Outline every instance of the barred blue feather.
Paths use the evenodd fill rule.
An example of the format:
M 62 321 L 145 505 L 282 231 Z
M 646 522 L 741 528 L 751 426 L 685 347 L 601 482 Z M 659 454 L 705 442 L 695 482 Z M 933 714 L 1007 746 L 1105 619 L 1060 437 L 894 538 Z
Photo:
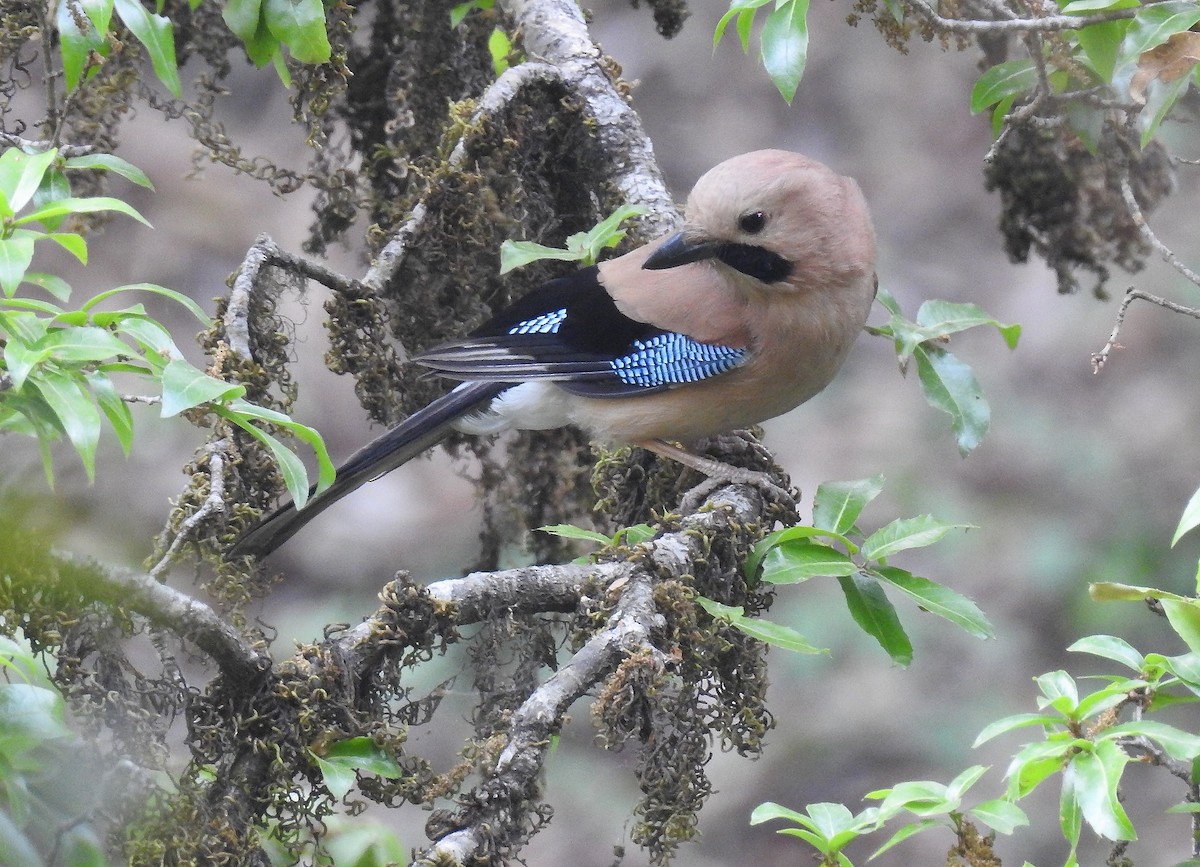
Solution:
M 746 356 L 745 350 L 718 345 L 703 344 L 678 333 L 665 332 L 646 340 L 634 340 L 634 351 L 610 362 L 613 372 L 625 384 L 654 389 L 703 380 L 723 373 L 742 363 Z

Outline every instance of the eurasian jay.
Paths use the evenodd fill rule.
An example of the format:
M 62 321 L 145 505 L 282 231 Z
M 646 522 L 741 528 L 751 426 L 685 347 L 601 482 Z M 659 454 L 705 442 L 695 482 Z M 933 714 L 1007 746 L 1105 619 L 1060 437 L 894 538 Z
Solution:
M 462 383 L 355 453 L 338 471 L 334 483 L 299 511 L 289 502 L 236 541 L 230 555 L 266 556 L 323 510 L 362 485 L 402 465 L 456 430 L 476 434 L 577 425 L 598 442 L 639 445 L 729 481 L 748 481 L 753 474 L 696 455 L 667 441 L 687 443 L 771 419 L 810 399 L 832 380 L 865 322 L 876 291 L 874 231 L 862 193 L 854 181 L 805 156 L 780 150 L 761 150 L 725 160 L 700 178 L 687 198 L 684 228 L 624 255 L 544 284 L 499 313 L 468 337 L 437 346 L 412 360 Z

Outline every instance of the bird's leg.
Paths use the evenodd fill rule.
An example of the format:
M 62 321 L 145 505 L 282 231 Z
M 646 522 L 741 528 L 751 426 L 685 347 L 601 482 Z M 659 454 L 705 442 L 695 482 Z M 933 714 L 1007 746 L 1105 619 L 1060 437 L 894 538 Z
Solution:
M 638 442 L 637 445 L 662 457 L 673 460 L 708 477 L 707 481 L 689 491 L 680 506 L 685 512 L 693 510 L 707 495 L 720 486 L 728 484 L 749 484 L 760 488 L 768 498 L 794 509 L 796 501 L 789 491 L 777 483 L 769 473 L 731 465 L 715 459 L 694 453 L 678 445 L 659 439 Z

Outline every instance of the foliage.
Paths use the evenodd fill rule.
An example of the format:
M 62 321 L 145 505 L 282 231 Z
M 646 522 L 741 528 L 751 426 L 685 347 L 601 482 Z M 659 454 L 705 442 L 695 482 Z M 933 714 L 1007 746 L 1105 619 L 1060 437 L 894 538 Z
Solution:
M 45 662 L 18 633 L 18 638 L 0 634 L 0 750 L 0 851 L 7 867 L 36 867 L 53 862 L 72 867 L 102 867 L 107 864 L 100 839 L 86 819 L 94 807 L 86 802 L 94 792 L 86 787 L 69 787 L 63 784 L 84 770 L 83 743 L 65 723 L 65 701 L 46 673 Z
M 967 529 L 971 525 L 946 523 L 929 515 L 896 519 L 868 535 L 856 526 L 862 510 L 882 491 L 882 477 L 855 481 L 827 483 L 819 486 L 814 501 L 813 524 L 791 526 L 770 533 L 756 545 L 746 566 L 746 573 L 776 587 L 800 584 L 819 577 L 837 578 L 853 621 L 880 644 L 894 662 L 905 667 L 912 661 L 912 644 L 884 588 L 900 592 L 927 612 L 934 613 L 979 638 L 993 637 L 992 627 L 973 602 L 945 586 L 889 564 L 889 557 L 906 550 L 935 544 L 953 529 Z M 760 618 L 753 628 L 759 631 L 779 627 Z
M 539 260 L 557 260 L 577 262 L 583 265 L 593 265 L 604 250 L 614 247 L 626 236 L 626 231 L 619 226 L 628 219 L 647 213 L 644 207 L 633 205 L 623 205 L 589 231 L 573 234 L 567 238 L 565 248 L 554 248 L 533 242 L 505 240 L 500 249 L 501 264 L 500 273 L 504 274 Z
M 1010 349 L 1015 349 L 1020 335 L 1020 325 L 1002 324 L 973 303 L 961 304 L 938 300 L 925 301 L 920 307 L 915 321 L 904 319 L 898 302 L 885 290 L 879 290 L 878 300 L 891 316 L 883 326 L 867 328 L 871 334 L 893 339 L 901 373 L 906 372 L 910 360 L 915 361 L 919 381 L 928 403 L 950 415 L 959 450 L 964 457 L 979 445 L 990 424 L 990 409 L 977 380 L 969 367 L 945 348 L 952 334 L 980 326 L 994 326 Z
M 800 827 L 780 830 L 805 840 L 831 863 L 852 867 L 843 851 L 853 840 L 876 832 L 903 812 L 918 820 L 901 826 L 871 855 L 872 859 L 916 834 L 937 827 L 949 828 L 957 838 L 956 846 L 981 845 L 973 820 L 1007 835 L 1030 821 L 1017 804 L 1054 776 L 1060 779 L 1059 829 L 1070 848 L 1063 867 L 1077 867 L 1077 851 L 1085 824 L 1101 837 L 1115 842 L 1138 839 L 1134 826 L 1122 803 L 1122 775 L 1131 764 L 1149 760 L 1181 778 L 1188 793 L 1200 783 L 1195 770 L 1200 753 L 1200 735 L 1147 717 L 1182 703 L 1194 703 L 1200 695 L 1200 635 L 1172 618 L 1171 627 L 1190 647 L 1183 655 L 1144 654 L 1115 636 L 1093 635 L 1076 641 L 1067 650 L 1101 657 L 1128 670 L 1093 676 L 1105 685 L 1082 695 L 1076 678 L 1059 669 L 1034 678 L 1038 688 L 1037 711 L 1009 715 L 988 724 L 975 740 L 976 747 L 1002 735 L 1034 727 L 1043 737 L 1025 743 L 1013 756 L 1004 774 L 1008 782 L 1001 796 L 964 809 L 961 796 L 990 769 L 980 765 L 967 769 L 948 786 L 930 782 L 906 782 L 865 795 L 881 803 L 854 815 L 841 804 L 814 804 L 803 815 L 774 804 L 763 804 L 753 813 L 752 824 L 781 817 Z M 1171 812 L 1194 812 L 1194 797 L 1190 794 Z M 1130 720 L 1120 722 L 1122 711 L 1130 712 Z M 1156 590 L 1142 595 L 1154 599 Z M 1189 599 L 1192 611 L 1198 600 Z
M 134 292 L 155 295 L 180 304 L 206 327 L 211 321 L 193 301 L 169 288 L 145 283 L 131 284 L 100 292 L 77 308 L 65 307 L 73 291 L 62 277 L 30 269 L 38 243 L 53 241 L 86 265 L 89 245 L 79 232 L 61 231 L 73 216 L 105 211 L 121 213 L 146 223 L 138 212 L 120 199 L 109 197 L 72 197 L 69 171 L 109 170 L 147 188 L 151 183 L 139 169 L 113 155 L 60 156 L 56 148 L 29 154 L 13 146 L 0 154 L 0 287 L 4 291 L 0 303 L 0 431 L 31 436 L 38 441 L 47 480 L 53 485 L 51 443 L 65 435 L 82 460 L 89 479 L 94 478 L 96 450 L 105 419 L 127 455 L 133 444 L 134 418 L 113 377 L 143 382 L 157 390 L 163 418 L 203 408 L 240 427 L 265 445 L 280 464 L 290 493 L 301 503 L 308 495 L 307 471 L 297 456 L 257 423 L 268 423 L 284 429 L 312 447 L 320 463 L 320 487 L 332 482 L 333 467 L 319 434 L 279 413 L 244 401 L 245 387 L 217 379 L 188 362 L 165 326 L 149 315 L 141 302 L 109 312 L 98 308 L 105 302 Z M 27 295 L 21 287 L 37 285 L 61 304 Z
M 807 61 L 808 39 L 807 14 L 810 0 L 732 0 L 729 9 L 718 22 L 714 31 L 713 44 L 715 48 L 724 36 L 730 23 L 734 23 L 743 52 L 749 53 L 749 42 L 756 15 L 761 8 L 773 2 L 775 7 L 767 14 L 759 37 L 761 58 L 768 74 L 786 102 L 791 103 L 799 86 Z

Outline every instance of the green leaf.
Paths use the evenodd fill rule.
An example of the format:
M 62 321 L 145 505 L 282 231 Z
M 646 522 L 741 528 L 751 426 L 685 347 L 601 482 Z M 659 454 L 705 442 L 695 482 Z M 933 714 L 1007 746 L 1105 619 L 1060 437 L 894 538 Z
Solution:
M 1052 706 L 1060 712 L 1066 713 L 1065 708 L 1075 708 L 1079 702 L 1078 688 L 1074 679 L 1066 671 L 1059 669 L 1039 676 L 1034 679 L 1043 695 L 1038 699 L 1039 707 Z
M 182 356 L 169 333 L 161 324 L 146 316 L 126 315 L 113 324 L 117 331 L 129 335 L 146 351 L 166 358 Z M 149 353 L 146 361 L 158 367 L 165 366 L 165 361 L 157 365 L 153 356 Z
M 1099 79 L 1107 83 L 1112 81 L 1124 35 L 1130 25 L 1129 21 L 1116 20 L 1093 24 L 1078 30 L 1077 37 L 1081 48 L 1088 63 Z M 1121 9 L 1137 5 L 1137 0 L 1121 0 Z
M 404 776 L 404 772 L 390 755 L 367 737 L 353 737 L 338 742 L 332 745 L 323 758 L 310 750 L 309 754 L 316 762 L 322 773 L 324 783 L 334 797 L 339 800 L 347 794 L 356 781 L 356 771 L 360 770 L 373 775 L 395 780 Z
M 68 169 L 88 169 L 109 171 L 122 177 L 140 186 L 153 190 L 154 186 L 147 175 L 138 167 L 121 158 L 111 154 L 91 154 L 67 158 L 64 162 L 64 166 Z
M 1021 728 L 1036 726 L 1048 727 L 1061 723 L 1061 718 L 1055 716 L 1039 713 L 1022 713 L 1002 718 L 989 724 L 982 730 L 973 743 L 971 747 L 976 748 L 1000 735 Z
M 452 29 L 457 27 L 472 10 L 488 10 L 494 8 L 494 0 L 468 0 L 468 2 L 460 3 L 452 7 L 450 11 L 450 25 Z
M 937 819 L 924 819 L 917 822 L 904 825 L 895 832 L 892 837 L 870 855 L 870 859 L 874 859 L 895 846 L 923 831 L 936 827 L 945 827 L 944 821 Z
M 271 35 L 287 46 L 288 50 L 294 58 L 304 63 L 314 64 L 327 62 L 331 56 L 331 47 L 327 35 L 324 8 L 321 0 L 263 0 L 262 11 L 263 19 Z
M 501 243 L 500 254 L 501 265 L 500 270 L 501 275 L 539 260 L 548 259 L 568 261 L 580 261 L 582 257 L 581 252 L 548 247 L 534 242 L 506 240 Z
M 86 265 L 88 257 L 87 244 L 83 237 L 75 233 L 55 233 L 44 235 L 48 239 L 54 241 L 74 256 L 82 264 Z
M 173 22 L 165 16 L 150 13 L 138 0 L 114 0 L 114 7 L 123 22 L 146 49 L 157 77 L 176 99 L 182 97 L 182 91 L 175 51 Z
M 606 534 L 568 524 L 538 526 L 537 531 L 543 532 L 563 538 L 593 542 L 606 546 L 613 543 L 613 539 Z
M 874 477 L 852 481 L 828 482 L 819 485 L 815 496 L 813 510 L 813 525 L 842 534 L 848 533 L 867 504 L 877 497 L 882 490 L 884 479 L 881 474 Z
M 289 494 L 298 509 L 303 508 L 310 496 L 307 473 L 302 461 L 278 439 L 252 424 L 244 414 L 234 412 L 221 405 L 213 405 L 211 408 L 214 413 L 233 422 L 265 446 L 271 453 L 279 467 Z
M 984 639 L 996 637 L 991 624 L 977 606 L 969 599 L 945 586 L 894 567 L 880 567 L 873 571 L 877 576 L 903 592 L 916 602 L 922 609 L 949 621 L 975 637 Z
M 1119 801 L 1117 791 L 1124 768 L 1131 759 L 1111 740 L 1096 743 L 1094 752 L 1082 752 L 1074 756 L 1064 773 L 1064 779 L 1073 773 L 1075 777 L 1073 790 L 1084 819 L 1096 833 L 1110 840 L 1136 840 L 1136 834 L 1130 821 Z
M 23 280 L 33 257 L 36 234 L 28 231 L 17 231 L 7 238 L 0 237 L 0 287 L 7 297 L 12 297 Z
M 725 605 L 709 598 L 699 595 L 695 597 L 696 603 L 712 617 L 724 621 L 745 634 L 760 641 L 798 652 L 811 654 L 828 653 L 827 649 L 818 648 L 810 644 L 804 636 L 789 627 L 776 623 L 745 616 L 743 607 Z
M 571 243 L 572 239 L 578 239 L 578 245 L 585 253 L 581 260 L 586 265 L 595 264 L 604 250 L 616 246 L 628 233 L 619 227 L 627 220 L 648 213 L 648 209 L 640 205 L 626 204 L 618 208 L 610 215 L 587 232 L 568 239 L 568 249 L 575 249 L 577 245 Z
M 781 585 L 800 583 L 814 577 L 831 576 L 846 576 L 854 574 L 859 569 L 847 555 L 825 545 L 802 540 L 795 540 L 778 545 L 771 549 L 762 562 L 762 580 L 768 583 Z
M 798 525 L 771 532 L 757 543 L 752 550 L 744 568 L 744 574 L 752 581 L 756 579 L 763 561 L 776 546 L 796 540 L 807 540 L 816 537 L 825 537 L 840 542 L 853 554 L 859 549 L 850 539 L 833 531 L 802 525 Z
M 1167 724 L 1143 719 L 1120 724 L 1105 730 L 1103 734 L 1107 738 L 1116 738 L 1128 736 L 1140 736 L 1155 741 L 1170 756 L 1180 762 L 1190 762 L 1200 756 L 1200 737 Z
M 89 371 L 84 374 L 92 394 L 101 410 L 107 418 L 125 455 L 129 455 L 131 451 L 134 431 L 134 423 L 131 411 L 107 375 L 100 371 Z
M 229 383 L 206 374 L 183 359 L 176 358 L 168 361 L 161 378 L 162 394 L 161 417 L 166 418 L 208 402 L 231 400 L 244 394 L 245 386 Z
M 861 573 L 838 578 L 853 620 L 868 634 L 875 638 L 896 664 L 906 666 L 912 662 L 912 645 L 900 622 L 895 610 L 876 580 Z
M 310 751 L 310 755 L 316 763 L 321 773 L 323 783 L 334 799 L 340 801 L 353 787 L 357 778 L 354 768 L 327 761 Z
M 1075 748 L 1073 739 L 1067 737 L 1065 741 L 1055 736 L 1055 740 L 1026 745 L 1014 758 L 1006 772 L 1009 781 L 1006 797 L 1011 800 L 1023 798 L 1032 792 L 1046 780 L 1062 771 L 1064 767 L 1064 760 Z
M 947 814 L 958 806 L 958 798 L 948 796 L 948 786 L 934 781 L 908 781 L 897 784 L 894 788 L 870 793 L 867 797 L 883 796 L 883 802 L 880 806 L 881 815 L 894 815 L 902 809 L 922 817 L 927 817 Z
M 64 703 L 60 694 L 55 690 L 28 683 L 0 684 L 0 756 L 12 756 L 52 739 L 66 737 L 72 734 L 64 723 Z
M 1167 41 L 1173 34 L 1187 30 L 1200 21 L 1200 6 L 1193 0 L 1167 0 L 1163 2 L 1146 5 L 1136 14 L 1126 33 L 1120 49 L 1121 65 L 1135 64 L 1143 53 Z
M 110 50 L 107 36 L 113 8 L 113 0 L 65 0 L 57 4 L 56 22 L 63 62 L 63 68 L 67 91 L 73 90 L 78 86 L 88 62 L 90 52 L 94 51 L 101 56 L 106 56 Z M 77 20 L 76 15 L 81 9 L 84 15 Z
M 930 339 L 940 339 L 975 327 L 992 326 L 999 332 L 1010 350 L 1017 347 L 1021 331 L 1020 324 L 1004 324 L 988 314 L 978 305 L 973 303 L 958 303 L 937 299 L 932 299 L 924 302 L 918 310 L 916 321 L 925 331 Z
M 39 286 L 59 300 L 64 301 L 69 300 L 71 289 L 68 283 L 56 275 L 39 272 L 27 271 L 24 276 L 24 282 Z
M 1017 827 L 1029 826 L 1030 822 L 1024 811 L 1010 801 L 1003 799 L 996 799 L 982 802 L 969 809 L 968 813 L 996 831 L 1007 835 L 1012 834 Z
M 509 68 L 509 57 L 513 48 L 511 40 L 503 28 L 496 26 L 488 38 L 488 49 L 492 62 L 494 74 L 498 77 Z
M 990 424 L 990 409 L 969 366 L 940 347 L 922 345 L 914 350 L 919 379 L 928 402 L 933 406 L 950 414 L 960 453 L 965 457 L 979 445 Z
M 782 0 L 768 15 L 760 36 L 760 46 L 763 63 L 769 75 L 786 102 L 791 104 L 804 72 L 807 57 L 808 35 L 806 17 L 810 0 Z
M 937 542 L 953 529 L 972 529 L 972 525 L 942 522 L 931 515 L 925 515 L 912 518 L 895 520 L 871 534 L 862 544 L 861 551 L 864 558 L 871 561 L 882 560 L 904 550 L 931 545 Z
M 404 777 L 405 773 L 389 752 L 375 744 L 371 738 L 362 736 L 344 739 L 333 744 L 326 753 L 324 758 L 329 762 L 351 767 L 388 779 L 399 779 Z
M 1089 585 L 1089 594 L 1093 601 L 1125 601 L 1142 602 L 1148 599 L 1156 599 L 1163 600 L 1170 599 L 1185 602 L 1189 599 L 1174 593 L 1156 588 L 1110 582 L 1094 582 Z
M 8 214 L 17 212 L 30 202 L 43 184 L 43 180 L 57 156 L 57 149 L 53 148 L 33 154 L 26 153 L 18 148 L 10 148 L 3 153 L 5 158 L 0 164 L 0 190 L 9 209 Z
M 1200 525 L 1200 490 L 1197 490 L 1190 499 L 1184 510 L 1180 521 L 1171 541 L 1172 548 L 1188 532 Z
M 1061 7 L 1060 12 L 1065 15 L 1089 15 L 1100 12 L 1136 7 L 1139 0 L 1072 0 Z
M 1187 643 L 1190 650 L 1194 653 L 1200 653 L 1200 600 L 1190 599 L 1177 599 L 1165 598 L 1160 600 L 1165 614 L 1175 632 Z
M 829 654 L 828 648 L 820 648 L 810 643 L 806 637 L 791 627 L 760 618 L 752 618 L 741 616 L 730 621 L 732 626 L 748 636 L 764 643 L 795 652 L 807 654 Z
M 808 818 L 794 810 L 784 807 L 776 802 L 764 802 L 755 807 L 750 817 L 749 824 L 756 825 L 777 819 L 783 819 L 799 825 L 808 825 Z
M 1145 658 L 1132 645 L 1120 638 L 1108 635 L 1094 635 L 1078 640 L 1066 649 L 1071 652 L 1087 653 L 1118 662 L 1140 673 L 1145 667 Z
M 223 19 L 232 32 L 241 39 L 244 43 L 248 43 L 255 39 L 260 27 L 262 15 L 262 0 L 227 0 L 222 10 Z
M 180 292 L 156 284 L 146 283 L 137 283 L 125 285 L 101 292 L 94 296 L 82 305 L 81 310 L 89 311 L 102 302 L 117 295 L 132 292 L 145 292 L 157 295 L 174 301 L 187 309 L 202 324 L 207 327 L 212 323 L 211 318 L 192 299 Z
M 1150 81 L 1146 90 L 1147 101 L 1145 105 L 1136 117 L 1137 124 L 1141 131 L 1140 145 L 1144 148 L 1157 133 L 1161 124 L 1182 95 L 1187 91 L 1191 80 L 1191 75 L 1186 75 L 1168 82 L 1157 77 Z
M 40 360 L 52 359 L 65 364 L 78 364 L 109 359 L 113 357 L 132 354 L 132 349 L 109 330 L 93 326 L 78 327 L 50 330 L 36 345 Z
M 101 196 L 81 198 L 70 197 L 49 203 L 13 221 L 14 226 L 77 213 L 86 213 L 102 211 L 116 211 L 132 217 L 145 225 L 150 226 L 150 223 L 131 206 L 119 199 Z
M 255 419 L 279 426 L 314 450 L 318 463 L 318 480 L 315 491 L 320 492 L 326 488 L 333 482 L 336 472 L 322 437 L 314 428 L 295 421 L 285 414 L 249 403 L 240 399 L 234 399 L 229 404 L 226 410 L 247 419 Z M 299 504 L 307 494 L 307 490 L 301 499 L 297 499 L 293 492 L 292 497 Z
M 979 113 L 1005 98 L 1021 94 L 1033 88 L 1037 81 L 1036 67 L 1031 59 L 1023 58 L 1017 60 L 1007 61 L 991 67 L 984 72 L 975 83 L 970 98 L 970 109 L 972 113 Z
M 95 454 L 101 427 L 101 416 L 88 392 L 76 377 L 54 370 L 43 368 L 30 376 L 29 381 L 37 390 L 58 419 L 61 427 L 80 456 L 90 483 L 95 480 Z
M 774 1 L 772 0 L 732 0 L 729 9 L 718 22 L 714 31 L 713 44 L 714 50 L 723 37 L 730 22 L 737 18 L 743 53 L 749 51 L 749 25 L 753 20 L 755 10 Z M 743 19 L 747 22 L 743 33 Z

